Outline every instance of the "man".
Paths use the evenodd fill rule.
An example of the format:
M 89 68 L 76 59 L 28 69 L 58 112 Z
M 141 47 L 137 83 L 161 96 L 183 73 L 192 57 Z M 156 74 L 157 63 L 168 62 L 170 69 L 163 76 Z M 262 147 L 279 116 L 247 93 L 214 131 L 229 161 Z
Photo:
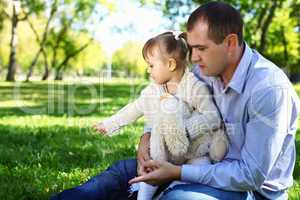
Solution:
M 243 39 L 243 23 L 239 12 L 226 3 L 212 2 L 201 6 L 192 13 L 188 20 L 187 27 L 187 40 L 192 50 L 191 60 L 198 66 L 194 69 L 196 75 L 205 80 L 211 87 L 217 105 L 223 118 L 230 142 L 230 146 L 228 154 L 223 161 L 215 164 L 208 164 L 196 166 L 190 165 L 177 166 L 167 162 L 160 162 L 149 159 L 149 133 L 144 134 L 141 139 L 138 151 L 138 160 L 142 166 L 156 169 L 151 172 L 135 178 L 136 174 L 136 159 L 120 161 L 86 183 L 75 188 L 63 192 L 52 199 L 127 199 L 129 194 L 128 189 L 130 184 L 142 181 L 152 184 L 160 185 L 175 180 L 179 180 L 191 183 L 178 185 L 166 190 L 161 199 L 183 200 L 210 199 L 277 199 L 287 199 L 287 189 L 291 186 L 293 181 L 292 174 L 295 162 L 295 135 L 297 128 L 297 116 L 299 111 L 298 98 L 290 82 L 281 70 L 254 50 L 250 49 Z M 197 121 L 187 121 L 186 125 L 190 140 L 198 136 L 193 130 L 193 125 Z
M 208 82 L 214 94 L 216 103 L 223 118 L 231 144 L 227 156 L 222 162 L 210 165 L 194 166 L 190 165 L 176 166 L 166 163 L 160 163 L 153 161 L 145 163 L 149 167 L 159 167 L 156 171 L 134 179 L 130 183 L 141 181 L 156 184 L 171 180 L 180 180 L 193 183 L 192 184 L 177 186 L 166 192 L 162 199 L 212 199 L 206 196 L 211 196 L 215 199 L 233 199 L 230 195 L 237 196 L 236 191 L 240 191 L 240 200 L 244 196 L 259 199 L 287 199 L 287 190 L 293 183 L 292 175 L 295 162 L 295 135 L 297 128 L 297 115 L 299 111 L 299 105 L 298 98 L 290 82 L 281 70 L 254 50 L 250 49 L 248 45 L 243 41 L 243 23 L 239 12 L 227 4 L 218 2 L 211 2 L 200 7 L 192 13 L 187 22 L 187 40 L 192 50 L 191 60 L 198 65 L 195 69 L 196 74 Z M 221 190 L 228 191 L 225 195 Z M 194 135 L 189 136 L 193 140 Z

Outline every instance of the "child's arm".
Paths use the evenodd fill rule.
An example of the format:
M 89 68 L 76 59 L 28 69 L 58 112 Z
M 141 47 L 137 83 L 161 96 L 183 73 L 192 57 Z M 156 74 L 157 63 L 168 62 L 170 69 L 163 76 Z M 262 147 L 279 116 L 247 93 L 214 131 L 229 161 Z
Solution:
M 135 121 L 144 114 L 145 114 L 146 110 L 149 110 L 149 99 L 151 102 L 151 97 L 152 93 L 156 93 L 152 84 L 150 84 L 144 89 L 143 89 L 140 95 L 136 100 L 131 103 L 128 104 L 115 114 L 109 118 L 106 119 L 96 125 L 95 126 L 96 130 L 102 133 L 106 134 L 111 135 L 117 131 L 123 126 L 127 125 Z M 147 125 L 147 127 L 150 127 L 147 116 L 145 116 L 145 121 Z
M 123 126 L 127 125 L 133 122 L 143 115 L 143 107 L 142 98 L 140 97 L 133 102 L 128 104 L 115 114 L 109 118 L 106 119 L 95 125 L 96 130 L 100 132 L 101 133 L 111 135 L 117 131 Z

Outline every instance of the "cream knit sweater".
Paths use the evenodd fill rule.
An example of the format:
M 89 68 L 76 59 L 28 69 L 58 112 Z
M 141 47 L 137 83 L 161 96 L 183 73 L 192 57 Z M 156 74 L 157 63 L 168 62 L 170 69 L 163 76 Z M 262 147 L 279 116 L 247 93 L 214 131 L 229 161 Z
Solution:
M 213 102 L 212 97 L 205 83 L 197 79 L 193 73 L 186 70 L 177 88 L 176 94 L 173 96 L 166 93 L 164 86 L 153 83 L 151 83 L 143 90 L 138 98 L 124 107 L 114 115 L 106 119 L 102 122 L 110 136 L 123 126 L 130 124 L 143 115 L 145 122 L 145 127 L 152 129 L 157 124 L 157 120 L 166 119 L 167 116 L 173 116 L 178 120 L 177 127 L 184 127 L 186 134 L 179 136 L 180 140 L 170 136 L 166 139 L 171 141 L 162 141 L 162 144 L 167 144 L 169 152 L 171 155 L 173 150 L 177 150 L 171 160 L 178 164 L 190 159 L 207 155 L 209 152 L 210 159 L 214 161 L 220 161 L 225 155 L 227 150 L 228 142 L 225 132 L 221 129 L 221 119 L 218 110 Z M 149 152 L 158 156 L 151 155 L 153 159 L 170 159 L 170 155 L 169 158 L 161 157 L 161 152 L 152 152 L 162 150 L 154 147 L 160 146 L 151 144 L 150 138 L 150 151 L 153 145 L 152 151 Z M 178 157 L 188 152 L 189 150 L 189 155 L 184 156 L 185 160 L 176 161 Z M 161 122 L 158 127 L 163 127 Z M 178 112 L 181 116 L 178 119 Z M 155 137 L 153 134 L 151 137 Z

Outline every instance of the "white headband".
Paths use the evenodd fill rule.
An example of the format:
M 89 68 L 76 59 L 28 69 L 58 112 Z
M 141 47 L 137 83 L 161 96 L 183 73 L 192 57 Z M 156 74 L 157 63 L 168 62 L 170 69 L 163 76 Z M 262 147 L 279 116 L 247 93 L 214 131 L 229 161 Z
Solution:
M 181 40 L 186 48 L 188 49 L 188 45 L 186 41 L 183 37 L 178 37 L 184 32 L 171 30 L 170 31 L 173 35 L 175 39 L 175 40 L 179 41 L 177 40 Z M 186 56 L 187 61 L 189 57 L 189 52 L 190 54 L 189 50 Z
M 175 39 L 178 40 L 179 40 L 179 36 L 183 33 L 179 31 L 171 31 L 174 36 Z

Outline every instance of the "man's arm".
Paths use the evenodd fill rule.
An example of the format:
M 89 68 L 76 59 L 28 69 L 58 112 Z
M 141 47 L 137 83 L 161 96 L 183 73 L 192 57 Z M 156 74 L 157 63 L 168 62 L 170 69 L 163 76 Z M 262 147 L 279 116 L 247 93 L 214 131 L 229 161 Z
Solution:
M 280 156 L 289 146 L 293 147 L 293 139 L 297 124 L 297 115 L 296 106 L 286 88 L 272 87 L 257 91 L 252 97 L 249 102 L 248 110 L 249 116 L 249 121 L 245 126 L 245 142 L 242 148 L 240 160 L 227 160 L 211 165 L 194 166 L 192 165 L 183 165 L 181 171 L 181 178 L 183 181 L 196 182 L 227 190 L 235 191 L 258 190 L 262 185 L 268 176 Z M 284 162 L 293 163 L 294 156 L 290 155 Z M 279 163 L 284 167 L 290 163 Z M 283 167 L 282 172 L 286 168 Z
M 160 184 L 167 181 L 180 179 L 179 173 L 183 181 L 200 183 L 227 190 L 236 191 L 241 191 L 256 190 L 260 188 L 267 177 L 278 158 L 285 145 L 285 149 L 294 142 L 292 134 L 296 133 L 297 117 L 298 112 L 294 103 L 290 95 L 286 94 L 287 91 L 283 88 L 270 88 L 260 91 L 251 99 L 252 103 L 249 107 L 250 111 L 249 114 L 250 120 L 246 127 L 246 136 L 244 145 L 242 149 L 240 160 L 225 160 L 213 165 L 208 164 L 199 166 L 191 165 L 176 166 L 167 162 L 151 161 L 146 162 L 146 166 L 156 168 L 156 170 L 145 175 L 130 180 L 129 183 L 133 183 L 142 181 L 154 184 Z M 292 156 L 287 160 L 294 164 Z M 288 163 L 279 163 L 284 167 Z M 292 144 L 291 148 L 295 147 Z

